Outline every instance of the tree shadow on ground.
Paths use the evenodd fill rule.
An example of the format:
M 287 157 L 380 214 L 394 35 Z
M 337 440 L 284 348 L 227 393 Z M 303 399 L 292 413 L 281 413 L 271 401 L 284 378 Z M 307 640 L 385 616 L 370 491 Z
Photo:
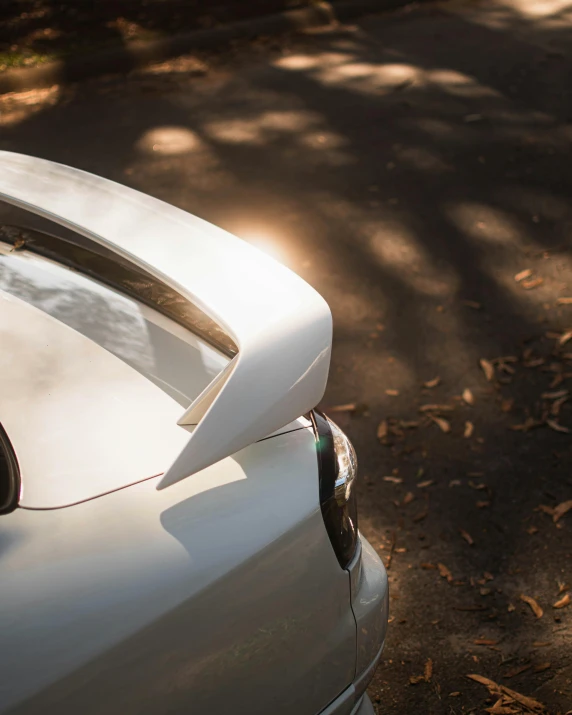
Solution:
M 482 704 L 487 691 L 464 676 L 477 672 L 544 701 L 550 712 L 564 712 L 571 702 L 570 615 L 551 606 L 571 569 L 569 522 L 553 520 L 539 505 L 551 508 L 570 497 L 570 438 L 547 423 L 572 427 L 568 402 L 555 411 L 553 394 L 567 389 L 572 372 L 562 337 L 571 321 L 570 308 L 556 300 L 572 295 L 570 129 L 569 47 L 572 33 L 565 10 L 530 23 L 522 12 L 500 5 L 473 8 L 425 6 L 395 17 L 370 18 L 359 25 L 291 42 L 284 54 L 231 72 L 217 63 L 205 78 L 190 82 L 176 64 L 148 73 L 57 90 L 26 109 L 11 100 L 0 146 L 72 164 L 129 184 L 177 204 L 276 252 L 324 295 L 332 307 L 335 325 L 332 371 L 325 404 L 358 403 L 357 411 L 336 413 L 360 454 L 362 529 L 390 564 L 393 620 L 385 661 L 371 688 L 381 712 L 468 713 Z M 546 613 L 537 620 L 519 595 L 535 596 Z M 409 679 L 423 673 L 428 659 L 434 661 L 432 678 L 412 686 Z M 488 382 L 478 363 L 482 357 L 494 363 L 494 377 Z M 380 444 L 375 431 L 383 420 L 389 431 Z M 429 402 L 447 406 L 421 414 L 418 409 Z M 518 283 L 513 277 L 524 269 L 532 272 Z M 475 404 L 459 397 L 468 387 Z M 422 386 L 439 375 L 438 387 Z
M 209 28 L 229 22 L 238 21 L 307 4 L 306 0 L 212 0 L 207 3 L 196 0 L 150 0 L 143 2 L 132 0 L 109 0 L 66 2 L 55 0 L 15 0 L 0 7 L 0 68 L 29 65 L 56 58 L 64 58 L 62 77 L 66 76 L 66 63 L 73 57 L 111 46 L 120 46 L 130 41 L 152 39 L 171 34 Z

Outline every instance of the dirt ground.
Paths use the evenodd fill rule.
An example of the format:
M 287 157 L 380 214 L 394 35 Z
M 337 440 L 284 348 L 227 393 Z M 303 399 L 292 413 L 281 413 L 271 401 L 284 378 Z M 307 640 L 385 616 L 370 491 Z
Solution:
M 350 27 L 236 47 L 222 54 L 182 58 L 132 75 L 4 97 L 0 103 L 0 147 L 62 161 L 129 184 L 174 203 L 224 227 L 278 256 L 318 289 L 332 306 L 335 326 L 331 379 L 323 405 L 354 440 L 360 461 L 361 528 L 388 565 L 391 582 L 391 621 L 385 657 L 369 689 L 379 715 L 572 712 L 572 547 L 571 403 L 569 393 L 572 375 L 572 85 L 572 5 L 564 1 L 490 0 L 413 6 L 395 14 L 371 16 Z
M 31 66 L 53 59 L 83 54 L 135 40 L 153 39 L 170 34 L 214 27 L 223 24 L 308 5 L 308 0 L 200 0 L 108 0 L 65 2 L 54 0 L 13 0 L 0 5 L 0 71 L 16 66 Z

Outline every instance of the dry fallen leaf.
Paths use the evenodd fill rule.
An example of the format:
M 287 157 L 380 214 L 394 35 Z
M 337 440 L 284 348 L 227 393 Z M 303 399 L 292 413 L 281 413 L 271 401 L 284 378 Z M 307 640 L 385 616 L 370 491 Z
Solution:
M 551 408 L 551 414 L 555 416 L 559 416 L 560 411 L 563 404 L 568 401 L 569 398 L 566 396 L 561 398 L 554 401 Z
M 449 405 L 437 404 L 428 404 L 420 407 L 418 411 L 423 413 L 432 412 L 448 412 L 453 411 L 453 407 Z
M 545 711 L 544 706 L 539 702 L 527 696 L 522 695 L 515 691 L 477 674 L 470 674 L 465 676 L 487 687 L 491 695 L 501 697 L 489 711 L 500 714 L 513 712 L 515 713 L 522 712 L 522 708 L 516 710 L 507 707 L 512 704 L 516 703 L 527 708 L 529 712 L 536 713 L 541 713 Z M 500 703 L 499 709 L 496 707 Z
M 491 362 L 483 358 L 479 359 L 479 363 L 485 375 L 486 379 L 490 382 L 494 379 L 495 373 L 494 367 Z
M 572 297 L 561 297 L 557 299 L 556 304 L 559 305 L 568 305 L 572 304 Z
M 525 269 L 517 273 L 514 277 L 515 282 L 520 282 L 528 278 L 532 275 L 532 270 L 530 269 Z
M 537 673 L 543 672 L 551 668 L 551 664 L 550 662 L 546 662 L 536 665 L 534 668 L 534 672 Z
M 572 330 L 568 330 L 561 335 L 559 336 L 558 341 L 559 345 L 563 345 L 567 342 L 572 338 Z
M 431 658 L 429 658 L 426 662 L 424 670 L 424 677 L 426 682 L 429 682 L 431 680 L 433 671 L 433 662 Z
M 565 389 L 552 392 L 546 392 L 541 395 L 542 399 L 552 400 L 556 400 L 560 398 L 566 397 L 569 395 L 569 391 Z
M 553 608 L 558 609 L 563 608 L 569 605 L 572 599 L 568 593 L 562 597 L 553 604 Z
M 440 576 L 447 579 L 447 580 L 450 584 L 453 580 L 453 577 L 451 572 L 450 571 L 444 564 L 438 562 L 437 566 Z
M 465 388 L 462 394 L 462 399 L 469 405 L 474 405 L 474 396 L 472 392 L 469 388 Z
M 336 405 L 328 408 L 327 412 L 355 412 L 357 408 L 357 403 L 348 403 L 346 404 Z
M 473 643 L 476 645 L 488 646 L 497 645 L 499 641 L 495 639 L 482 638 L 478 638 L 473 640 Z
M 569 433 L 570 429 L 560 424 L 555 420 L 551 419 L 546 419 L 546 425 L 552 429 L 553 430 L 562 433 Z
M 524 423 L 515 425 L 511 425 L 510 428 L 515 431 L 519 431 L 528 432 L 529 430 L 539 426 L 543 423 L 529 416 Z
M 501 411 L 505 413 L 506 413 L 510 412 L 514 404 L 514 399 L 503 399 L 501 403 Z
M 466 421 L 465 424 L 464 433 L 464 437 L 469 439 L 472 435 L 474 431 L 474 425 L 471 421 Z
M 442 432 L 447 433 L 451 432 L 451 426 L 449 422 L 443 418 L 430 414 L 430 418 L 438 425 Z
M 388 434 L 388 425 L 387 420 L 382 420 L 379 424 L 377 430 L 377 435 L 378 439 L 382 440 L 386 438 Z
M 551 642 L 541 641 L 534 641 L 532 645 L 533 648 L 538 648 L 549 647 L 551 644 Z
M 462 529 L 459 529 L 461 535 L 466 542 L 470 545 L 474 545 L 474 541 L 470 534 L 465 530 L 461 528 Z
M 514 612 L 516 609 L 516 607 L 511 603 L 509 603 L 507 609 L 508 612 Z
M 534 614 L 535 614 L 536 618 L 540 619 L 543 615 L 543 611 L 542 609 L 535 599 L 527 595 L 521 594 L 519 599 L 521 600 L 529 605 Z
M 570 590 L 571 586 L 564 582 L 558 582 L 558 594 L 562 593 L 566 591 Z
M 529 535 L 533 535 L 538 532 L 538 528 L 535 526 L 533 525 L 529 527 L 526 530 Z
M 425 676 L 423 675 L 419 675 L 415 676 L 411 676 L 409 679 L 410 684 L 414 685 L 425 681 Z
M 507 679 L 514 677 L 528 670 L 532 667 L 532 664 L 528 664 L 514 667 L 505 673 L 503 677 Z
M 405 506 L 412 502 L 415 498 L 415 496 L 413 492 L 407 492 L 402 502 L 402 506 Z
M 554 523 L 557 523 L 561 517 L 565 515 L 566 513 L 572 509 L 572 500 L 568 500 L 557 505 L 552 511 L 552 514 Z
M 433 480 L 427 480 L 425 481 L 424 481 L 417 483 L 417 487 L 420 488 L 425 488 L 432 485 L 433 484 Z
M 388 396 L 398 396 L 399 394 L 399 390 L 393 389 L 386 389 L 385 392 Z
M 438 376 L 428 381 L 423 383 L 425 388 L 433 388 L 437 386 L 441 383 L 441 378 Z
M 535 279 L 527 280 L 523 280 L 521 283 L 522 287 L 526 290 L 530 290 L 539 286 L 543 284 L 544 282 L 543 278 L 537 278 Z
M 397 484 L 401 484 L 403 481 L 403 479 L 399 477 L 393 476 L 384 476 L 383 479 L 384 481 L 393 483 Z

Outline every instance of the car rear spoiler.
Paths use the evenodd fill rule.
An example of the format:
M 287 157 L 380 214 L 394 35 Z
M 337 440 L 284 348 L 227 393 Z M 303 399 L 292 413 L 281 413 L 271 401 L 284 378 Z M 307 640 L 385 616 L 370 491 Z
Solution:
M 188 442 L 161 479 L 157 489 L 165 488 L 211 465 L 275 431 L 314 407 L 323 396 L 328 375 L 332 337 L 332 317 L 328 306 L 321 296 L 293 272 L 238 238 L 182 210 L 130 188 L 79 170 L 30 156 L 0 151 L 0 199 L 66 227 L 100 244 L 161 280 L 200 308 L 232 337 L 240 351 L 189 407 L 177 422 L 184 428 L 195 426 Z

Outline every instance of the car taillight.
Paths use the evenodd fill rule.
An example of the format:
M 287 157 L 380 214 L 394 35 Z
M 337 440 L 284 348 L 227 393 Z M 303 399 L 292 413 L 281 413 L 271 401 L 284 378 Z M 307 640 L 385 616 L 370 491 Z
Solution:
M 358 536 L 357 503 L 356 495 L 357 459 L 353 446 L 342 430 L 332 421 L 320 412 L 314 410 L 311 415 L 316 441 L 319 471 L 320 504 L 327 532 L 341 567 L 346 568 L 352 559 L 356 551 Z

